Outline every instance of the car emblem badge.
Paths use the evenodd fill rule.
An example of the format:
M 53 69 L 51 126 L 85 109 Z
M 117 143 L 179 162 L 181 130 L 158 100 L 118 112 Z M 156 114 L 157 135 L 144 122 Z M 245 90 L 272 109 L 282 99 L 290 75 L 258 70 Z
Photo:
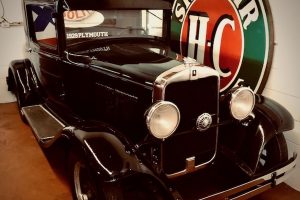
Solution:
M 198 131 L 204 131 L 208 129 L 211 125 L 212 123 L 212 119 L 211 115 L 207 113 L 204 113 L 202 114 L 197 118 L 196 123 L 196 127 Z

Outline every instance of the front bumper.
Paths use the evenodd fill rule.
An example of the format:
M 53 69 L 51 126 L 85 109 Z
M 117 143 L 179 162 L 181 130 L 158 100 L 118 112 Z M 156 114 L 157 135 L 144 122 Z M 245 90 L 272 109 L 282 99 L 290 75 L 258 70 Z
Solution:
M 285 164 L 278 168 L 269 172 L 269 173 L 262 175 L 247 181 L 240 181 L 233 183 L 232 180 L 236 178 L 234 177 L 227 176 L 227 178 L 222 178 L 219 180 L 212 178 L 205 180 L 204 184 L 195 183 L 185 188 L 194 188 L 192 189 L 183 189 L 173 190 L 173 195 L 175 199 L 193 199 L 210 200 L 233 199 L 247 199 L 259 194 L 267 190 L 272 188 L 288 179 L 288 178 L 296 165 L 296 160 L 297 156 L 295 153 L 294 156 L 288 160 Z M 212 190 L 210 184 L 216 182 L 220 183 L 217 184 L 222 185 L 228 184 L 228 186 L 221 189 Z M 184 183 L 181 185 L 185 185 L 184 180 L 180 180 Z M 223 179 L 223 184 L 219 181 Z M 190 194 L 195 192 L 198 194 Z M 214 176 L 217 177 L 218 173 Z M 215 174 L 215 172 L 212 173 Z

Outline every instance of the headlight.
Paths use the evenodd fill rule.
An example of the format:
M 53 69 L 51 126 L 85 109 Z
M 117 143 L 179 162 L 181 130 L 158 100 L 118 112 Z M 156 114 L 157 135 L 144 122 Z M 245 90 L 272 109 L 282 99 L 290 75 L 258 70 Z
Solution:
M 151 106 L 147 113 L 146 118 L 146 122 L 148 129 L 153 136 L 160 139 L 164 139 L 170 136 L 177 128 L 179 124 L 180 118 L 180 114 L 179 110 L 176 105 L 170 102 L 166 101 L 161 101 Z
M 254 107 L 255 103 L 255 96 L 253 92 L 250 88 L 242 87 L 243 88 L 239 88 L 233 92 L 231 97 L 230 104 L 230 110 L 231 114 L 234 118 L 238 120 L 242 120 L 249 116 L 251 113 Z

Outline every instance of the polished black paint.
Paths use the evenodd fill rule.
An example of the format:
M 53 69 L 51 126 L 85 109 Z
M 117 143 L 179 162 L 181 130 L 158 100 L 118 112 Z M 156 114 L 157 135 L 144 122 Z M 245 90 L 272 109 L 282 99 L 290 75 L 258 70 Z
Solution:
M 293 118 L 287 110 L 273 100 L 257 95 L 257 101 L 252 116 L 240 122 L 232 118 L 228 109 L 230 93 L 219 97 L 218 78 L 214 77 L 204 78 L 197 81 L 189 81 L 170 84 L 166 89 L 166 99 L 177 104 L 182 114 L 182 121 L 173 136 L 165 140 L 159 140 L 150 135 L 145 125 L 145 114 L 153 102 L 153 83 L 160 74 L 184 62 L 176 60 L 176 54 L 170 50 L 168 38 L 123 38 L 93 41 L 66 46 L 62 12 L 66 9 L 121 9 L 154 8 L 158 6 L 166 10 L 166 15 L 170 14 L 171 2 L 162 0 L 148 1 L 100 1 L 92 0 L 82 4 L 80 0 L 48 1 L 36 1 L 24 0 L 24 7 L 25 25 L 27 55 L 28 59 L 13 61 L 10 66 L 7 80 L 9 89 L 15 91 L 20 107 L 41 104 L 66 126 L 54 139 L 44 146 L 48 148 L 62 140 L 66 140 L 66 148 L 82 155 L 97 176 L 99 185 L 115 198 L 132 199 L 135 195 L 157 199 L 203 197 L 209 192 L 218 192 L 223 189 L 229 189 L 266 173 L 258 168 L 262 148 L 283 132 L 293 128 Z M 29 4 L 37 4 L 55 7 L 54 16 L 57 21 L 56 29 L 59 42 L 55 49 L 38 44 L 32 34 L 32 23 L 26 9 Z M 173 179 L 167 178 L 167 174 L 171 174 L 186 168 L 186 158 L 196 156 L 196 164 L 208 161 L 213 161 L 204 169 L 192 174 Z M 195 124 L 198 115 L 205 112 L 212 114 L 213 123 L 211 128 L 203 132 L 196 131 Z M 287 157 L 279 155 L 280 162 L 271 167 L 276 168 L 288 163 Z M 208 185 L 200 190 L 193 184 Z M 227 173 L 237 175 L 234 179 L 226 177 Z M 216 179 L 222 183 L 222 188 L 212 180 Z M 286 153 L 284 145 L 279 147 Z
M 269 122 L 269 126 L 274 128 L 277 133 L 280 133 L 285 131 L 292 130 L 294 127 L 294 121 L 292 116 L 289 111 L 277 102 L 269 98 L 265 97 L 261 95 L 257 95 L 257 103 L 255 107 L 256 112 L 265 117 Z
M 38 79 L 35 71 L 33 67 L 28 59 L 24 59 L 26 60 L 16 60 L 10 63 L 7 80 L 8 88 L 8 90 L 13 92 L 16 93 L 17 101 L 19 107 L 22 108 L 21 107 L 39 103 L 43 102 L 42 97 L 44 96 L 40 83 Z
M 172 52 L 166 44 L 162 41 L 145 38 L 137 38 L 133 39 L 113 39 L 110 41 L 93 41 L 71 47 L 66 50 L 71 56 L 70 61 L 76 63 L 76 59 L 90 58 L 90 65 L 95 68 L 100 67 L 128 76 L 133 80 L 141 80 L 145 82 L 147 81 L 151 83 L 155 81 L 156 77 L 165 71 L 181 64 L 181 63 L 175 60 L 176 56 L 176 53 Z M 155 52 L 151 49 L 156 49 L 159 53 Z

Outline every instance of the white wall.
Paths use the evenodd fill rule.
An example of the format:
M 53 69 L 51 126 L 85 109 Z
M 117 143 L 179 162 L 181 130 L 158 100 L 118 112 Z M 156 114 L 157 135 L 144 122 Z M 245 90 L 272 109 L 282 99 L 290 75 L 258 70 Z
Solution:
M 279 0 L 269 0 L 273 16 L 275 35 L 275 40 L 276 44 L 274 52 L 274 56 L 270 76 L 263 94 L 274 99 L 286 107 L 293 115 L 295 122 L 295 129 L 287 133 L 286 137 L 290 151 L 291 152 L 295 150 L 298 154 L 298 164 L 295 171 L 292 176 L 288 179 L 287 183 L 293 187 L 300 191 L 300 116 L 300 88 L 299 90 L 300 82 L 300 40 L 299 36 L 300 28 L 300 15 L 299 11 L 300 5 L 300 0 L 291 0 L 287 1 Z
M 273 15 L 275 34 L 275 41 L 277 44 L 275 47 L 273 63 L 269 79 L 263 94 L 274 99 L 286 107 L 292 114 L 295 120 L 295 129 L 286 134 L 287 141 L 291 152 L 295 150 L 298 152 L 298 164 L 294 173 L 287 181 L 288 184 L 300 191 L 300 163 L 299 159 L 300 155 L 300 89 L 297 88 L 300 86 L 300 62 L 299 60 L 300 56 L 299 52 L 300 44 L 300 40 L 299 36 L 300 30 L 300 15 L 298 10 L 300 7 L 300 0 L 294 0 L 284 1 L 282 0 L 269 0 Z M 5 78 L 7 75 L 7 68 L 11 60 L 24 57 L 23 52 L 25 40 L 23 27 L 0 28 L 0 103 L 15 101 L 14 96 L 7 92 L 7 87 L 5 83 Z M 5 17 L 10 21 L 22 21 L 21 0 L 3 0 L 5 8 Z
M 4 28 L 0 27 L 0 103 L 9 102 L 15 101 L 15 97 L 11 93 L 7 91 L 6 81 L 7 71 L 10 62 L 14 59 L 19 59 L 24 57 L 23 52 L 25 41 L 24 30 L 23 26 L 16 26 L 18 27 Z M 5 10 L 4 17 L 10 22 L 18 22 L 22 21 L 22 13 L 21 0 L 2 0 Z M 2 16 L 2 10 L 0 6 L 0 16 Z

